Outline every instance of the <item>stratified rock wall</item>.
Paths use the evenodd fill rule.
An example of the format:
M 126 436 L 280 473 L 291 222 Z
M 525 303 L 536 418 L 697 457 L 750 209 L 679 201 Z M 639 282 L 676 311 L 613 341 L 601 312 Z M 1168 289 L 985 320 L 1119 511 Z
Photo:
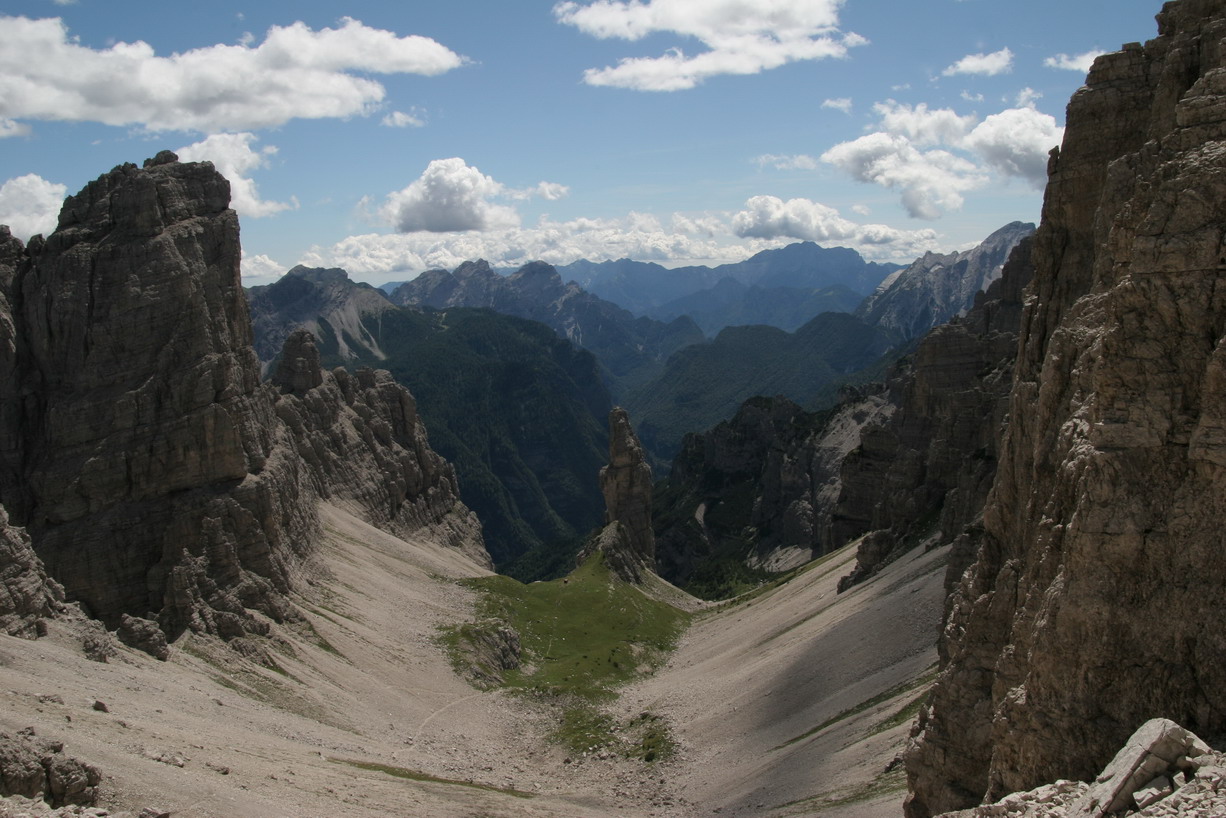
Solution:
M 841 470 L 842 492 L 831 516 L 830 544 L 837 548 L 866 533 L 857 556 L 857 567 L 842 587 L 869 577 L 893 558 L 926 538 L 933 545 L 950 543 L 979 518 L 997 467 L 997 444 L 1008 405 L 1024 288 L 1032 277 L 1030 237 L 1020 240 L 1000 277 L 976 297 L 973 309 L 965 316 L 931 330 L 918 345 L 908 368 L 892 380 L 898 411 L 861 431 L 860 445 L 843 460 Z M 960 554 L 953 558 L 958 576 L 966 565 L 967 558 Z
M 1180 0 L 1162 8 L 1158 39 L 1099 58 L 1069 106 L 1065 142 L 1053 161 L 1034 252 L 1035 276 L 1026 304 L 1008 427 L 974 563 L 957 582 L 941 644 L 944 664 L 907 761 L 911 790 L 907 815 L 919 818 L 1060 778 L 1091 778 L 1144 720 L 1167 717 L 1204 736 L 1226 730 L 1226 543 L 1221 522 L 1226 509 L 1226 66 L 1226 9 L 1219 0 Z
M 274 385 L 261 385 L 239 270 L 238 216 L 229 208 L 229 184 L 208 164 L 182 164 L 165 151 L 141 168 L 130 164 L 115 168 L 66 201 L 55 233 L 28 246 L 8 285 L 11 321 L 0 303 L 0 376 L 10 388 L 0 398 L 0 501 L 26 531 L 49 573 L 90 613 L 115 628 L 126 614 L 155 619 L 172 636 L 188 628 L 229 637 L 267 631 L 266 617 L 279 620 L 292 615 L 285 597 L 319 533 L 315 500 L 335 495 L 352 499 L 372 522 L 392 524 L 402 532 L 415 525 L 439 525 L 479 549 L 479 535 L 456 498 L 453 474 L 431 460 L 408 393 L 372 374 L 343 400 L 333 380 L 332 393 L 319 392 L 325 377 L 300 370 L 286 397 Z M 352 484 L 341 488 L 342 477 L 315 473 L 343 461 Z M 6 243 L 0 249 L 0 268 L 6 268 Z

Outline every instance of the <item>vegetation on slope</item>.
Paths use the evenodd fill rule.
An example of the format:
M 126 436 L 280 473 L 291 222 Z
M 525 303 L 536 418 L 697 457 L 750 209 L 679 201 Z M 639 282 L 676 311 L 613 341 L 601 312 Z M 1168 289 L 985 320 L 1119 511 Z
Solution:
M 598 707 L 616 697 L 616 688 L 660 666 L 689 622 L 689 615 L 663 602 L 651 599 L 636 587 L 617 578 L 606 565 L 599 551 L 563 579 L 525 584 L 501 575 L 461 581 L 480 592 L 479 617 L 504 623 L 520 634 L 521 667 L 503 673 L 503 685 L 558 708 L 557 739 L 576 752 L 604 749 L 653 761 L 667 753 L 668 740 L 662 721 L 645 713 L 628 724 L 619 725 Z M 449 630 L 444 638 L 458 661 L 467 661 L 459 641 L 464 638 L 463 626 Z

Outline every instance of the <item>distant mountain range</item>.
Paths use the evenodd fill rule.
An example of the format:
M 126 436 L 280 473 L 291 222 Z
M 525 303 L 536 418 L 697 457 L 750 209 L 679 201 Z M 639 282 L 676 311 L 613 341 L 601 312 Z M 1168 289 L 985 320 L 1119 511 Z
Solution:
M 745 284 L 733 278 L 725 278 L 710 288 L 675 299 L 649 311 L 649 317 L 665 321 L 673 321 L 685 315 L 695 322 L 707 336 L 713 336 L 727 326 L 762 324 L 792 332 L 821 312 L 854 312 L 863 300 L 862 295 L 842 285 L 836 285 L 820 289 L 788 287 L 763 287 Z
M 897 264 L 868 262 L 854 250 L 842 247 L 824 248 L 812 242 L 799 242 L 783 248 L 763 251 L 744 261 L 712 267 L 689 266 L 670 269 L 658 264 L 625 259 L 595 263 L 583 259 L 557 268 L 564 280 L 573 280 L 589 292 L 615 303 L 639 315 L 651 314 L 652 310 L 673 301 L 717 286 L 725 279 L 730 278 L 745 285 L 766 289 L 779 287 L 820 290 L 840 285 L 862 296 L 870 294 L 885 277 L 902 266 Z
M 574 283 L 565 283 L 555 268 L 542 262 L 531 263 L 509 275 L 499 275 L 485 261 L 465 262 L 452 272 L 434 269 L 394 288 L 389 299 L 397 305 L 431 307 L 439 309 L 457 307 L 488 308 L 500 313 L 538 321 L 552 328 L 558 335 L 593 353 L 605 370 L 616 397 L 657 375 L 670 355 L 679 349 L 704 340 L 703 331 L 687 316 L 675 316 L 667 322 L 636 316 L 615 304 L 591 294 Z

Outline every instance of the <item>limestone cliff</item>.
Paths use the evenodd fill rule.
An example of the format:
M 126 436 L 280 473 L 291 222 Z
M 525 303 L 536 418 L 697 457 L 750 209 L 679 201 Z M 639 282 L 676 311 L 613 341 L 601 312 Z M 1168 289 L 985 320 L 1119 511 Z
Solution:
M 1032 277 L 1029 237 L 1019 243 L 999 278 L 977 296 L 970 312 L 930 331 L 892 379 L 891 388 L 898 411 L 863 429 L 858 444 L 840 466 L 841 491 L 831 513 L 830 547 L 839 547 L 866 533 L 858 552 L 856 569 L 841 585 L 842 589 L 873 574 L 892 558 L 926 539 L 932 546 L 950 543 L 979 518 L 997 467 L 997 447 L 1011 386 L 1023 290 Z M 958 555 L 958 573 L 965 567 L 966 556 Z
M 229 185 L 208 163 L 188 164 L 165 151 L 141 168 L 128 164 L 112 170 L 66 201 L 55 233 L 32 241 L 13 270 L 8 290 L 10 322 L 0 309 L 0 375 L 9 387 L 0 398 L 0 502 L 27 532 L 48 573 L 91 614 L 115 628 L 125 614 L 154 618 L 171 637 L 188 628 L 230 637 L 267 630 L 266 617 L 278 620 L 292 615 L 285 598 L 319 531 L 314 501 L 340 492 L 338 479 L 317 473 L 342 461 L 381 487 L 349 492 L 371 522 L 441 526 L 475 549 L 476 529 L 456 499 L 453 476 L 436 462 L 418 461 L 424 442 L 408 397 L 373 376 L 340 401 L 320 387 L 282 396 L 275 385 L 261 385 L 239 270 L 239 226 L 229 203 Z
M 907 760 L 912 818 L 970 805 L 1057 778 L 1092 778 L 1143 720 L 1162 715 L 1206 736 L 1226 730 L 1226 625 L 1226 563 L 1221 522 L 1226 503 L 1226 244 L 1226 9 L 1219 0 L 1180 0 L 1163 6 L 1157 39 L 1100 57 L 1069 106 L 1064 144 L 1052 158 L 1042 220 L 1034 241 L 1034 280 L 1027 294 L 1006 435 L 972 565 L 956 581 L 941 644 L 943 666 Z

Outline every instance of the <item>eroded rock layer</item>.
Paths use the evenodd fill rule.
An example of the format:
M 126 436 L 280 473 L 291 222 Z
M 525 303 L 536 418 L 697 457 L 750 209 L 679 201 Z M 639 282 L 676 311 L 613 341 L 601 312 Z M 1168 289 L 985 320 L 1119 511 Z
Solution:
M 165 151 L 143 167 L 118 166 L 66 201 L 55 233 L 33 241 L 14 265 L 9 241 L 0 246 L 0 269 L 6 269 L 8 311 L 0 309 L 0 376 L 7 386 L 0 401 L 0 502 L 29 535 L 48 572 L 90 613 L 115 628 L 124 614 L 154 619 L 172 636 L 188 628 L 230 636 L 266 630 L 265 616 L 279 620 L 290 614 L 285 598 L 318 532 L 315 499 L 336 494 L 353 501 L 371 522 L 401 527 L 441 525 L 453 541 L 480 550 L 475 524 L 456 498 L 453 473 L 427 447 L 408 392 L 372 373 L 346 390 L 335 378 L 301 371 L 283 387 L 261 383 L 239 271 L 239 225 L 229 205 L 229 185 L 208 163 L 188 164 Z
M 1140 722 L 1162 715 L 1206 736 L 1226 730 L 1226 629 L 1226 557 L 1221 520 L 1226 508 L 1226 161 L 1226 10 L 1219 0 L 1183 0 L 1166 4 L 1158 16 L 1159 38 L 1099 58 L 1069 106 L 1064 144 L 1053 160 L 1034 252 L 1035 276 L 1024 311 L 1009 422 L 974 564 L 958 579 L 942 640 L 943 667 L 907 761 L 911 793 L 906 811 L 914 818 L 968 806 L 1055 779 L 1093 777 Z

